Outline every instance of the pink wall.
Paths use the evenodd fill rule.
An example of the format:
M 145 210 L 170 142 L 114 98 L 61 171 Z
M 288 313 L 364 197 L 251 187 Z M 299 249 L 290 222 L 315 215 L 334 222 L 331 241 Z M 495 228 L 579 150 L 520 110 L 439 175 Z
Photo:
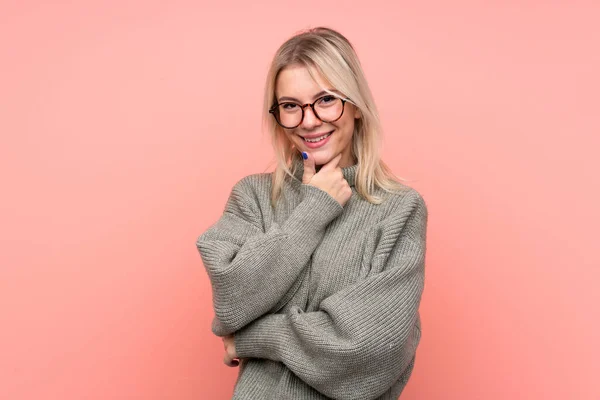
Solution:
M 219 217 L 232 184 L 246 174 L 263 171 L 272 155 L 268 139 L 260 131 L 262 89 L 268 63 L 277 47 L 298 29 L 325 24 L 340 30 L 355 43 L 378 103 L 386 131 L 385 158 L 398 174 L 410 179 L 428 201 L 430 216 L 426 291 L 422 305 L 424 333 L 416 369 L 402 399 L 546 399 L 600 400 L 599 268 L 598 227 L 600 223 L 599 138 L 600 5 L 590 2 L 445 2 L 395 5 L 391 2 L 276 1 L 259 2 L 187 2 L 107 1 L 67 2 L 1 2 L 0 7 L 0 180 L 2 187 L 0 206 L 0 399 L 227 399 L 231 394 L 237 370 L 222 365 L 222 342 L 209 332 L 212 314 L 210 286 L 194 244 L 197 236 Z

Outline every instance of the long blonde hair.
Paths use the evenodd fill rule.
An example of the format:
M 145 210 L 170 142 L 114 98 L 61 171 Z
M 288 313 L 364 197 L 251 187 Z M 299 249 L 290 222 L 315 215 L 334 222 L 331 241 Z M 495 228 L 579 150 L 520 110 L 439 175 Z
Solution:
M 382 198 L 374 194 L 375 187 L 390 192 L 400 188 L 399 178 L 395 176 L 387 165 L 380 159 L 381 125 L 376 106 L 355 50 L 349 41 L 337 31 L 326 27 L 316 27 L 296 34 L 281 45 L 274 57 L 267 75 L 264 98 L 263 115 L 263 130 L 269 132 L 274 150 L 276 166 L 272 176 L 271 202 L 274 206 L 281 193 L 284 180 L 295 172 L 291 170 L 295 159 L 301 159 L 299 153 L 287 136 L 268 111 L 276 102 L 275 94 L 276 82 L 279 72 L 286 67 L 292 65 L 304 65 L 314 79 L 313 68 L 360 110 L 361 117 L 355 120 L 353 136 L 353 154 L 358 164 L 355 181 L 356 189 L 360 195 L 373 204 L 382 203 Z

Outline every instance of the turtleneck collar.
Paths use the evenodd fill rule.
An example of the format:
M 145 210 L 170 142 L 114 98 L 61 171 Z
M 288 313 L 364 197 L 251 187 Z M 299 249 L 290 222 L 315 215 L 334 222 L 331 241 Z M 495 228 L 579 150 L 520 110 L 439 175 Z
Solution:
M 358 163 L 350 166 L 342 168 L 342 172 L 344 177 L 350 186 L 353 187 L 355 186 L 355 180 L 358 167 Z M 302 178 L 304 171 L 304 163 L 302 159 L 294 157 L 292 160 L 292 166 L 295 178 L 302 183 Z

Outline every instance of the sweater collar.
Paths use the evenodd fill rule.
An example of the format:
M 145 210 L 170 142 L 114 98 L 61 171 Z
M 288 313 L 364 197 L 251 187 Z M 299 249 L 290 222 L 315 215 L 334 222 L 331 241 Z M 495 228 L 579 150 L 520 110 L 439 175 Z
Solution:
M 358 163 L 350 166 L 342 168 L 342 172 L 345 179 L 351 187 L 354 187 L 355 185 L 356 174 L 358 169 Z M 302 183 L 302 178 L 304 171 L 304 163 L 302 159 L 294 157 L 292 160 L 292 165 L 294 177 Z

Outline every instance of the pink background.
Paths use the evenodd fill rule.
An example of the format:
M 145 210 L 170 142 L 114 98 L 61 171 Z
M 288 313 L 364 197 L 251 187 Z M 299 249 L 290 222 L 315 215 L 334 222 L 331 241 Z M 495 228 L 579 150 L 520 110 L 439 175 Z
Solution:
M 385 130 L 385 160 L 424 195 L 429 207 L 427 282 L 422 304 L 423 334 L 416 369 L 402 399 L 570 399 L 600 399 L 599 242 L 600 56 L 600 6 L 591 2 L 420 2 L 259 1 L 164 2 L 99 0 L 83 2 L 0 2 L 0 221 L 0 399 L 228 399 L 238 371 L 222 365 L 223 343 L 209 331 L 212 312 L 210 285 L 195 246 L 196 237 L 219 217 L 232 185 L 244 175 L 265 170 L 272 155 L 268 138 L 260 130 L 262 93 L 267 67 L 277 47 L 298 30 L 323 24 L 342 31 L 356 46 L 380 110 Z

